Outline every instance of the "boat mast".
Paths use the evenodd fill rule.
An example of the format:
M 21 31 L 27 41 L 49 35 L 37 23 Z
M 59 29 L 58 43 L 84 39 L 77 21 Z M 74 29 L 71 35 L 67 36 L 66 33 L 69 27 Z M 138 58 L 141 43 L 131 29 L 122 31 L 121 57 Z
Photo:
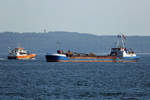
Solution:
M 125 48 L 125 43 L 126 37 L 123 33 L 121 36 L 121 37 L 123 48 Z
M 121 40 L 122 42 L 122 47 L 125 48 L 125 44 L 122 36 Z
M 117 35 L 117 39 L 116 48 L 119 48 L 120 41 L 119 43 L 120 39 L 119 41 L 120 35 Z
M 125 48 L 125 41 L 126 37 L 122 34 L 123 35 L 117 35 L 118 40 L 117 38 L 117 40 L 116 47 L 119 48 Z

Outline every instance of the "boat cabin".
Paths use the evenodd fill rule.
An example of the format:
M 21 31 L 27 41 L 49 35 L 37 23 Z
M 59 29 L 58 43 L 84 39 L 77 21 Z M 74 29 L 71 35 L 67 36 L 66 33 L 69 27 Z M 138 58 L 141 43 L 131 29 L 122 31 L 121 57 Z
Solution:
M 112 48 L 111 51 L 110 56 L 124 57 L 128 57 L 135 56 L 137 55 L 131 50 L 133 49 L 128 50 L 125 48 Z

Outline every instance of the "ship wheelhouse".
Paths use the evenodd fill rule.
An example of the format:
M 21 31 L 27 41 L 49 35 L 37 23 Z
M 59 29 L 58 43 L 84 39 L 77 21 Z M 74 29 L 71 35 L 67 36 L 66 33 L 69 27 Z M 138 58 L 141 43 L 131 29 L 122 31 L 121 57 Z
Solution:
M 27 52 L 28 51 L 23 48 L 16 48 L 12 50 L 8 49 L 9 51 L 8 59 L 30 59 L 35 58 L 36 54 L 31 54 Z
M 18 55 L 18 56 L 21 55 L 27 55 L 29 53 L 23 48 L 15 48 L 14 50 L 10 51 L 10 55 L 15 55 L 13 56 Z
M 133 52 L 134 51 L 128 50 L 125 48 L 112 48 L 111 51 L 110 56 L 124 57 L 135 57 L 137 55 Z
M 110 56 L 114 56 L 123 57 L 123 53 L 125 49 L 126 48 L 112 48 L 111 51 Z

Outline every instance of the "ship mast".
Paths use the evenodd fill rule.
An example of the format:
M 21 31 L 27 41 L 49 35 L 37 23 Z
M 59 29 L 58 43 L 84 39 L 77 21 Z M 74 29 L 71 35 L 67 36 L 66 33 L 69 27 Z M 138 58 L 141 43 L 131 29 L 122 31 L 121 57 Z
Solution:
M 118 40 L 117 38 L 117 40 L 116 47 L 119 48 L 125 48 L 125 44 L 126 36 L 122 34 L 123 35 L 117 35 Z

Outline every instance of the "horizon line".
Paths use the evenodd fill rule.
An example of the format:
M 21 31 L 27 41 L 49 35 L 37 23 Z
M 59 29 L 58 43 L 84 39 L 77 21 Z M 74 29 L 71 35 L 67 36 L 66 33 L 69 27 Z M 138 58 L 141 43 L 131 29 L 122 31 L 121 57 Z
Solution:
M 7 33 L 13 33 L 22 34 L 26 34 L 30 33 L 28 34 L 33 33 L 42 34 L 46 34 L 52 32 L 60 32 L 73 33 L 84 34 L 98 36 L 113 36 L 118 35 L 123 33 L 124 32 L 120 33 L 122 32 L 118 32 L 118 34 L 113 35 L 115 34 L 100 34 L 92 33 L 82 32 L 78 32 L 64 31 L 54 31 L 40 32 L 24 32 L 10 31 L 3 31 L 1 32 L 0 33 L 0 34 Z M 140 35 L 136 34 L 138 35 L 133 35 L 125 34 L 125 36 L 150 36 L 150 35 Z

